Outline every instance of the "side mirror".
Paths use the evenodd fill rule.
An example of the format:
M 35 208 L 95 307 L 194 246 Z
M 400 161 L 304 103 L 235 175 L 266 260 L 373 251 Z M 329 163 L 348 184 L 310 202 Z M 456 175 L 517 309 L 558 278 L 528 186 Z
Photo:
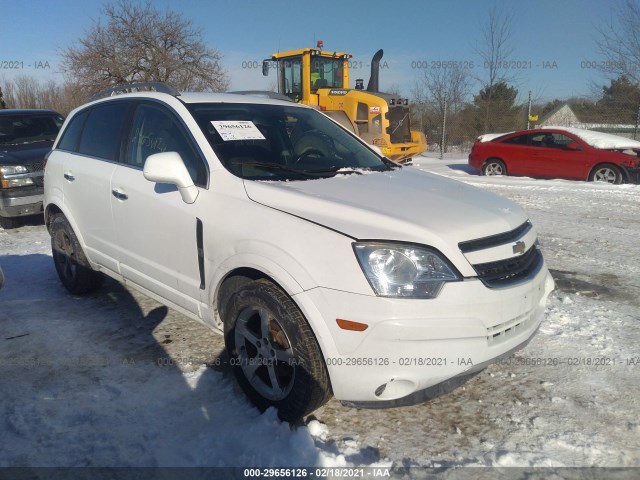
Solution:
M 263 76 L 267 76 L 269 75 L 270 65 L 271 60 L 267 59 L 265 60 L 263 60 L 262 67 L 262 72 Z
M 574 151 L 578 151 L 582 150 L 578 143 L 573 142 L 568 144 L 567 144 L 565 148 L 568 150 Z
M 146 159 L 143 172 L 145 179 L 153 182 L 171 184 L 175 185 L 178 189 L 184 202 L 188 204 L 194 203 L 199 193 L 191 178 L 181 157 L 177 152 L 164 152 L 151 155 Z

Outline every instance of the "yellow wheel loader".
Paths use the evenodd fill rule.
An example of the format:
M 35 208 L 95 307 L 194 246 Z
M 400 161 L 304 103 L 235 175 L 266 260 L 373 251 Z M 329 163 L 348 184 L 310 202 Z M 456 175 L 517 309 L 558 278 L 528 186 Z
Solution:
M 397 162 L 405 162 L 426 150 L 427 146 L 426 138 L 422 132 L 410 130 L 409 100 L 397 96 L 378 92 L 379 65 L 384 51 L 378 50 L 371 61 L 371 77 L 365 91 L 363 80 L 357 78 L 354 90 L 349 87 L 349 59 L 353 56 L 343 52 L 330 52 L 321 50 L 322 44 L 318 41 L 318 48 L 307 48 L 278 53 L 263 62 L 262 74 L 268 75 L 270 70 L 275 68 L 277 72 L 278 92 L 297 102 L 318 107 L 322 111 L 372 145 L 377 146 L 385 156 Z

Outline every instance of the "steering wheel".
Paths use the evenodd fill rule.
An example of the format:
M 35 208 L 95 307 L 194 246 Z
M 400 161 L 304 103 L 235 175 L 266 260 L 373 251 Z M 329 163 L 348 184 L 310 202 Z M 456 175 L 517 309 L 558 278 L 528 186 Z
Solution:
M 314 155 L 317 157 L 326 157 L 331 158 L 336 157 L 336 151 L 333 141 L 328 135 L 317 130 L 312 130 L 307 132 L 298 139 L 294 146 L 294 151 L 298 156 L 294 162 L 295 164 L 299 163 L 304 159 Z
M 298 164 L 303 162 L 306 158 L 313 156 L 320 158 L 325 156 L 324 153 L 317 149 L 313 148 L 310 148 L 306 150 L 301 154 L 294 160 L 294 165 L 298 165 Z

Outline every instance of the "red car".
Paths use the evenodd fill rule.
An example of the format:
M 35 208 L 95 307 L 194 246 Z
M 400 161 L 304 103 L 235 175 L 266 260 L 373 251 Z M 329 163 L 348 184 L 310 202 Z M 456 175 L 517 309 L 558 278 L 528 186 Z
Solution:
M 598 181 L 616 184 L 640 181 L 640 142 L 623 137 L 583 129 L 550 127 L 495 135 L 493 134 L 480 136 L 474 144 L 468 160 L 470 166 L 485 175 L 506 175 Z

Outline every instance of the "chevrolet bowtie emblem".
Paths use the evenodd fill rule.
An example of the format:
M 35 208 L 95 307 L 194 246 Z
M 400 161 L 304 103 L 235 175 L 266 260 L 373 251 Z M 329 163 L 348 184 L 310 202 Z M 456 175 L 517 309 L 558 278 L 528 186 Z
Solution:
M 517 241 L 513 246 L 513 253 L 516 254 L 523 254 L 525 251 L 526 246 L 525 242 L 521 241 Z

